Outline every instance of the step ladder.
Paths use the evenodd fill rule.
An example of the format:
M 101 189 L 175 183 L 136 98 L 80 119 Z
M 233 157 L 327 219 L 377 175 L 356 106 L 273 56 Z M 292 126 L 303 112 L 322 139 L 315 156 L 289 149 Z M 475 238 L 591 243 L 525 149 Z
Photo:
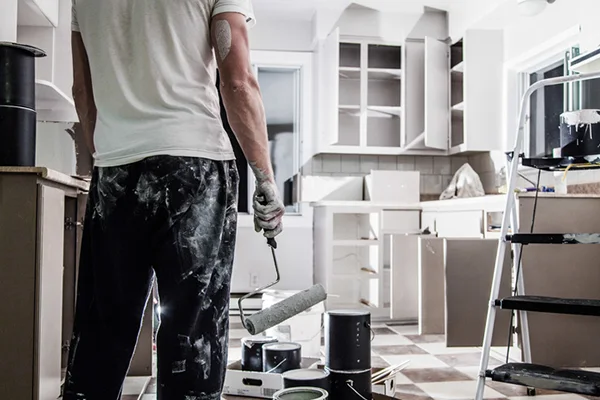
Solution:
M 518 224 L 515 192 L 519 164 L 545 171 L 559 171 L 574 167 L 581 169 L 600 167 L 600 158 L 597 164 L 590 164 L 590 160 L 586 157 L 542 158 L 524 158 L 522 154 L 529 99 L 534 92 L 541 88 L 548 86 L 600 78 L 600 72 L 566 76 L 538 81 L 528 88 L 522 98 L 517 132 L 513 151 L 508 154 L 508 169 L 507 194 L 496 258 L 485 329 L 475 400 L 483 400 L 487 377 L 494 381 L 524 386 L 528 388 L 528 395 L 534 395 L 536 388 L 567 392 L 600 397 L 600 374 L 578 370 L 557 370 L 547 366 L 532 364 L 527 312 L 535 312 L 593 316 L 600 316 L 600 300 L 576 299 L 566 299 L 525 295 L 521 259 L 522 246 L 529 244 L 600 244 L 600 234 L 582 234 L 560 233 L 553 234 L 525 233 L 518 233 Z M 524 363 L 509 363 L 493 369 L 488 369 L 495 319 L 497 309 L 506 309 L 519 311 L 520 319 L 519 323 Z M 513 269 L 515 273 L 514 296 L 499 299 L 503 262 L 509 242 L 513 252 Z M 509 235 L 509 226 L 513 227 L 513 234 Z

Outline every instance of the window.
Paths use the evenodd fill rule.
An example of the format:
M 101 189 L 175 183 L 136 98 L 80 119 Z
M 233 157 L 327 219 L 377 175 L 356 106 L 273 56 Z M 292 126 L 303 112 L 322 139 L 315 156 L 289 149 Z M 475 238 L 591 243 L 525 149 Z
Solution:
M 540 89 L 533 93 L 530 99 L 530 104 L 527 141 L 526 148 L 528 152 L 527 157 L 552 157 L 554 149 L 561 147 L 560 138 L 560 116 L 563 112 L 584 109 L 600 109 L 600 79 L 588 81 L 549 86 Z M 579 55 L 579 48 L 576 46 L 565 52 L 563 58 L 531 72 L 525 72 L 523 77 L 525 82 L 523 92 L 530 85 L 539 80 L 573 74 L 569 69 L 569 60 Z
M 301 93 L 302 68 L 298 66 L 272 66 L 254 65 L 255 72 L 259 82 L 266 114 L 270 153 L 275 176 L 275 180 L 288 214 L 301 214 L 301 206 L 298 200 L 301 163 L 301 130 L 303 126 L 300 119 L 301 113 Z M 255 183 L 254 176 L 227 120 L 226 112 L 221 101 L 221 113 L 225 128 L 228 133 L 233 145 L 240 178 L 238 208 L 239 212 L 252 213 L 252 196 Z

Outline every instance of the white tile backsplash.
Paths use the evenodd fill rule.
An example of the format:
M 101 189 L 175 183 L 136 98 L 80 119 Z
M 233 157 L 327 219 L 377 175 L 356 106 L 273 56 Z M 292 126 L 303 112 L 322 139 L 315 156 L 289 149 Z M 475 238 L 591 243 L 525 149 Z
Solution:
M 323 172 L 330 173 L 334 173 L 341 172 L 341 155 L 331 154 L 327 154 L 323 155 Z
M 447 157 L 434 157 L 433 162 L 433 172 L 434 174 L 445 175 L 451 174 L 452 169 L 451 166 L 451 158 Z
M 361 155 L 360 158 L 360 170 L 361 172 L 366 174 L 370 173 L 371 170 L 377 170 L 379 166 L 379 161 L 378 156 L 366 155 Z
M 398 156 L 397 159 L 397 169 L 401 171 L 414 171 L 416 170 L 415 163 L 415 157 L 413 156 Z
M 356 155 L 344 155 L 341 160 L 341 172 L 356 173 L 360 172 L 361 170 L 360 156 Z
M 434 166 L 433 161 L 434 157 L 424 156 L 418 156 L 420 157 L 416 157 L 416 170 L 420 172 L 422 173 L 420 174 L 433 174 L 434 172 Z
M 421 194 L 439 194 L 443 191 L 442 176 L 440 175 L 421 175 Z
M 397 157 L 395 156 L 379 156 L 378 159 L 378 169 L 381 170 L 388 170 L 393 171 L 397 170 Z
M 451 160 L 451 169 L 452 167 L 451 173 L 453 174 L 457 172 L 459 168 L 463 166 L 464 164 L 468 162 L 468 158 L 466 157 L 459 156 L 457 157 L 452 157 Z

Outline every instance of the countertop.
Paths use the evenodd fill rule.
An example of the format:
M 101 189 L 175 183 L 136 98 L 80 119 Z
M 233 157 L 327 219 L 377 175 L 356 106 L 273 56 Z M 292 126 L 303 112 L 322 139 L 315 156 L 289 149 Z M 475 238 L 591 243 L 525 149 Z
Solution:
M 70 176 L 57 171 L 42 167 L 8 167 L 0 167 L 0 173 L 29 174 L 34 174 L 46 180 L 80 189 L 86 191 L 89 189 L 89 182 L 81 178 Z
M 374 208 L 388 210 L 421 210 L 430 212 L 441 211 L 495 210 L 503 210 L 504 204 L 506 199 L 505 195 L 487 195 L 479 197 L 455 199 L 446 200 L 426 201 L 417 203 L 407 204 L 388 202 L 354 201 L 319 201 L 309 203 L 313 207 L 331 207 L 340 208 L 345 207 L 350 208 L 354 207 L 359 208 Z

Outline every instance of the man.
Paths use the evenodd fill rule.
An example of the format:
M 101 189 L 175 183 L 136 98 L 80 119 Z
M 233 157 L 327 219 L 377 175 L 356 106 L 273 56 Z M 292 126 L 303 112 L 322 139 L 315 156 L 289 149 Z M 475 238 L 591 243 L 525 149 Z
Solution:
M 222 96 L 232 128 L 257 178 L 253 205 L 256 230 L 271 238 L 281 233 L 284 208 L 276 189 L 269 154 L 264 110 L 258 85 L 250 67 L 247 25 L 254 23 L 251 0 L 73 0 L 72 44 L 74 75 L 73 95 L 82 128 L 95 160 L 82 244 L 76 317 L 63 395 L 65 399 L 118 400 L 135 346 L 154 271 L 158 280 L 162 317 L 158 338 L 158 400 L 220 399 L 227 359 L 229 290 L 236 232 L 238 178 L 232 148 L 221 122 L 219 98 L 215 82 L 217 64 L 220 72 Z

